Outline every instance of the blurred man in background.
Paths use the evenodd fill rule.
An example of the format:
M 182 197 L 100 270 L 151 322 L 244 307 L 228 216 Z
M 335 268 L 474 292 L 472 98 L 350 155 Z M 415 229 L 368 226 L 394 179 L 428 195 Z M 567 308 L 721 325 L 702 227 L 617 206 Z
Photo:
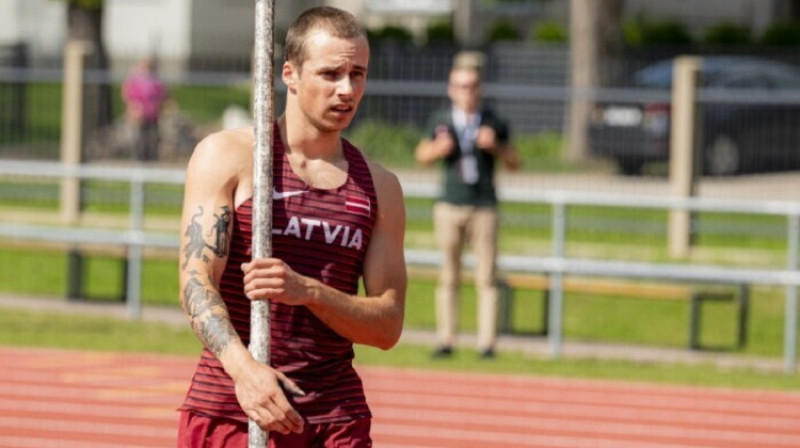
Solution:
M 477 347 L 482 358 L 489 359 L 495 356 L 499 296 L 496 277 L 496 264 L 498 233 L 498 216 L 494 174 L 496 161 L 500 161 L 507 169 L 516 170 L 521 162 L 511 140 L 508 126 L 491 109 L 481 104 L 481 90 L 483 55 L 475 52 L 462 52 L 455 57 L 449 77 L 448 94 L 451 105 L 434 113 L 429 120 L 428 135 L 416 146 L 415 157 L 424 166 L 440 160 L 443 171 L 443 184 L 442 193 L 433 210 L 436 240 L 443 252 L 443 262 L 436 294 L 436 316 L 439 345 L 434 354 L 435 358 L 452 356 L 456 335 L 461 273 L 461 259 L 464 246 L 470 241 L 476 258 L 475 283 L 478 300 L 478 338 Z

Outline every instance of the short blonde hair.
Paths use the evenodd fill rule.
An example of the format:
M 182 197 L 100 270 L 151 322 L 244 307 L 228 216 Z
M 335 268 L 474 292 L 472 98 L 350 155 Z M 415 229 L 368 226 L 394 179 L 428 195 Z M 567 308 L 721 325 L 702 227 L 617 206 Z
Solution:
M 300 15 L 288 30 L 284 48 L 284 59 L 302 68 L 307 56 L 305 45 L 307 36 L 314 30 L 322 30 L 337 38 L 349 39 L 361 37 L 366 37 L 366 32 L 359 22 L 351 13 L 337 8 L 326 6 L 322 6 L 309 9 Z
M 454 57 L 452 67 L 454 69 L 472 69 L 480 71 L 482 70 L 485 64 L 485 56 L 483 53 L 476 51 L 461 51 Z

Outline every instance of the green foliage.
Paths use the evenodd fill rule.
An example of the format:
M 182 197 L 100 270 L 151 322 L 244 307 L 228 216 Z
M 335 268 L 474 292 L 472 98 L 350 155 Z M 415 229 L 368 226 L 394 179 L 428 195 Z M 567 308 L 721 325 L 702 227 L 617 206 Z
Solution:
M 103 7 L 104 0 L 54 0 L 57 1 L 64 1 L 70 5 L 75 5 L 85 9 L 98 9 Z
M 641 24 L 639 21 L 633 20 L 627 19 L 629 20 L 623 20 L 622 26 L 623 36 L 624 42 L 628 45 L 632 47 L 641 47 L 644 41 Z
M 210 87 L 198 86 L 178 85 L 170 87 L 170 95 L 177 103 L 181 110 L 197 123 L 203 124 L 214 123 L 221 119 L 222 114 L 229 105 L 238 106 L 250 111 L 251 95 L 250 84 L 231 88 Z
M 470 346 L 457 351 L 451 359 L 431 361 L 429 346 L 402 343 L 389 351 L 359 345 L 355 347 L 357 365 L 377 365 L 411 368 L 441 369 L 465 372 L 488 372 L 512 374 L 644 381 L 661 383 L 780 390 L 797 390 L 800 385 L 800 376 L 734 367 L 720 368 L 707 364 L 646 363 L 633 360 L 572 359 L 566 358 L 555 360 L 531 356 L 523 352 L 501 351 L 493 362 L 480 361 Z M 188 323 L 182 326 L 144 321 L 134 321 L 104 317 L 3 308 L 0 314 L 0 344 L 11 346 L 170 354 L 196 356 L 201 348 Z M 764 322 L 773 327 L 780 341 L 780 323 Z M 567 313 L 576 304 L 567 302 Z M 428 315 L 432 314 L 432 308 L 428 308 Z
M 534 40 L 538 42 L 549 43 L 565 43 L 568 39 L 567 34 L 561 23 L 554 21 L 543 21 L 536 26 L 534 34 Z
M 421 131 L 412 125 L 397 125 L 377 120 L 365 120 L 346 132 L 345 136 L 354 144 L 360 148 L 371 158 L 383 164 L 397 168 L 415 167 L 414 150 L 423 135 Z M 563 139 L 559 133 L 553 132 L 546 132 L 532 135 L 519 135 L 514 137 L 514 143 L 523 161 L 523 169 L 527 171 L 558 171 L 570 168 L 560 158 Z
M 451 22 L 447 21 L 441 21 L 439 22 L 435 22 L 429 25 L 426 30 L 426 38 L 428 43 L 451 43 L 455 41 L 455 36 L 453 27 Z
M 783 22 L 770 25 L 765 31 L 761 38 L 761 44 L 768 46 L 782 46 L 786 47 L 795 46 L 800 46 L 800 23 L 796 22 Z
M 676 46 L 685 45 L 692 45 L 693 39 L 684 24 L 674 21 L 664 21 L 654 22 L 641 19 L 634 21 L 627 21 L 624 25 L 623 35 L 627 44 L 633 46 L 661 45 L 665 46 L 670 45 Z
M 579 167 L 573 166 L 562 160 L 561 153 L 563 146 L 563 137 L 558 132 L 543 132 L 538 134 L 518 135 L 514 137 L 514 143 L 522 160 L 522 169 L 529 172 L 534 171 L 551 171 L 549 172 L 570 170 Z
M 55 313 L 37 312 L 25 310 L 5 310 L 2 320 L 3 330 L 0 334 L 0 344 L 7 345 L 38 347 L 52 347 L 72 349 L 88 349 L 106 351 L 139 352 L 178 354 L 196 354 L 202 349 L 188 324 L 180 328 L 173 325 L 140 321 L 129 321 L 98 316 L 66 316 Z
M 703 42 L 710 45 L 727 46 L 737 46 L 750 44 L 752 41 L 751 31 L 746 27 L 727 22 L 723 22 L 707 29 L 703 38 Z
M 361 149 L 371 158 L 381 163 L 395 167 L 406 167 L 415 166 L 414 149 L 422 137 L 421 131 L 411 125 L 394 125 L 376 120 L 367 120 L 360 123 L 346 133 L 346 137 L 354 144 Z
M 490 43 L 501 41 L 511 41 L 520 40 L 520 33 L 514 25 L 508 21 L 502 19 L 497 21 L 486 31 L 485 42 Z
M 481 2 L 485 8 L 493 8 L 504 3 L 510 4 L 517 3 L 530 3 L 534 2 L 539 3 L 544 3 L 553 1 L 555 0 L 481 0 Z
M 385 42 L 390 42 L 407 43 L 413 41 L 413 37 L 410 31 L 404 27 L 393 25 L 388 25 L 376 30 L 368 30 L 367 33 L 369 40 L 374 43 Z

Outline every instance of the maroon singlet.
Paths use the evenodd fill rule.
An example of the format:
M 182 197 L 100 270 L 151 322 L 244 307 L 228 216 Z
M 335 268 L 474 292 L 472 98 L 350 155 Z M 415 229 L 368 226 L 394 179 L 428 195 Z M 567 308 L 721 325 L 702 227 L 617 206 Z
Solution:
M 273 152 L 273 171 L 274 175 L 272 251 L 274 257 L 282 259 L 295 271 L 349 294 L 356 294 L 366 251 L 377 214 L 376 194 L 370 171 L 362 154 L 347 141 L 342 140 L 344 155 L 348 163 L 348 178 L 344 185 L 331 191 L 311 188 L 291 170 L 281 139 L 276 138 Z M 352 366 L 353 344 L 330 329 L 303 306 L 290 306 L 272 303 L 270 307 L 270 363 L 293 380 L 307 393 L 307 397 L 289 398 L 293 405 L 309 424 L 328 423 L 372 416 L 365 398 L 361 380 Z M 220 290 L 235 329 L 245 344 L 249 344 L 250 303 L 243 291 L 243 275 L 239 265 L 251 259 L 252 224 L 252 198 L 235 209 L 230 252 L 220 284 Z M 236 399 L 233 381 L 224 371 L 222 365 L 208 349 L 204 349 L 182 408 L 207 416 L 247 420 Z

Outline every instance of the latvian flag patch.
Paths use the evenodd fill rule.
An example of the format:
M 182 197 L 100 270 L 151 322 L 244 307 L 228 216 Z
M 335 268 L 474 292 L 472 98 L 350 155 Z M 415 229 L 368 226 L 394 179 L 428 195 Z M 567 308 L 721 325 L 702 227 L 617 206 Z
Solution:
M 369 198 L 360 198 L 347 196 L 345 200 L 345 211 L 351 213 L 357 214 L 365 216 L 370 216 L 371 209 L 370 204 Z

